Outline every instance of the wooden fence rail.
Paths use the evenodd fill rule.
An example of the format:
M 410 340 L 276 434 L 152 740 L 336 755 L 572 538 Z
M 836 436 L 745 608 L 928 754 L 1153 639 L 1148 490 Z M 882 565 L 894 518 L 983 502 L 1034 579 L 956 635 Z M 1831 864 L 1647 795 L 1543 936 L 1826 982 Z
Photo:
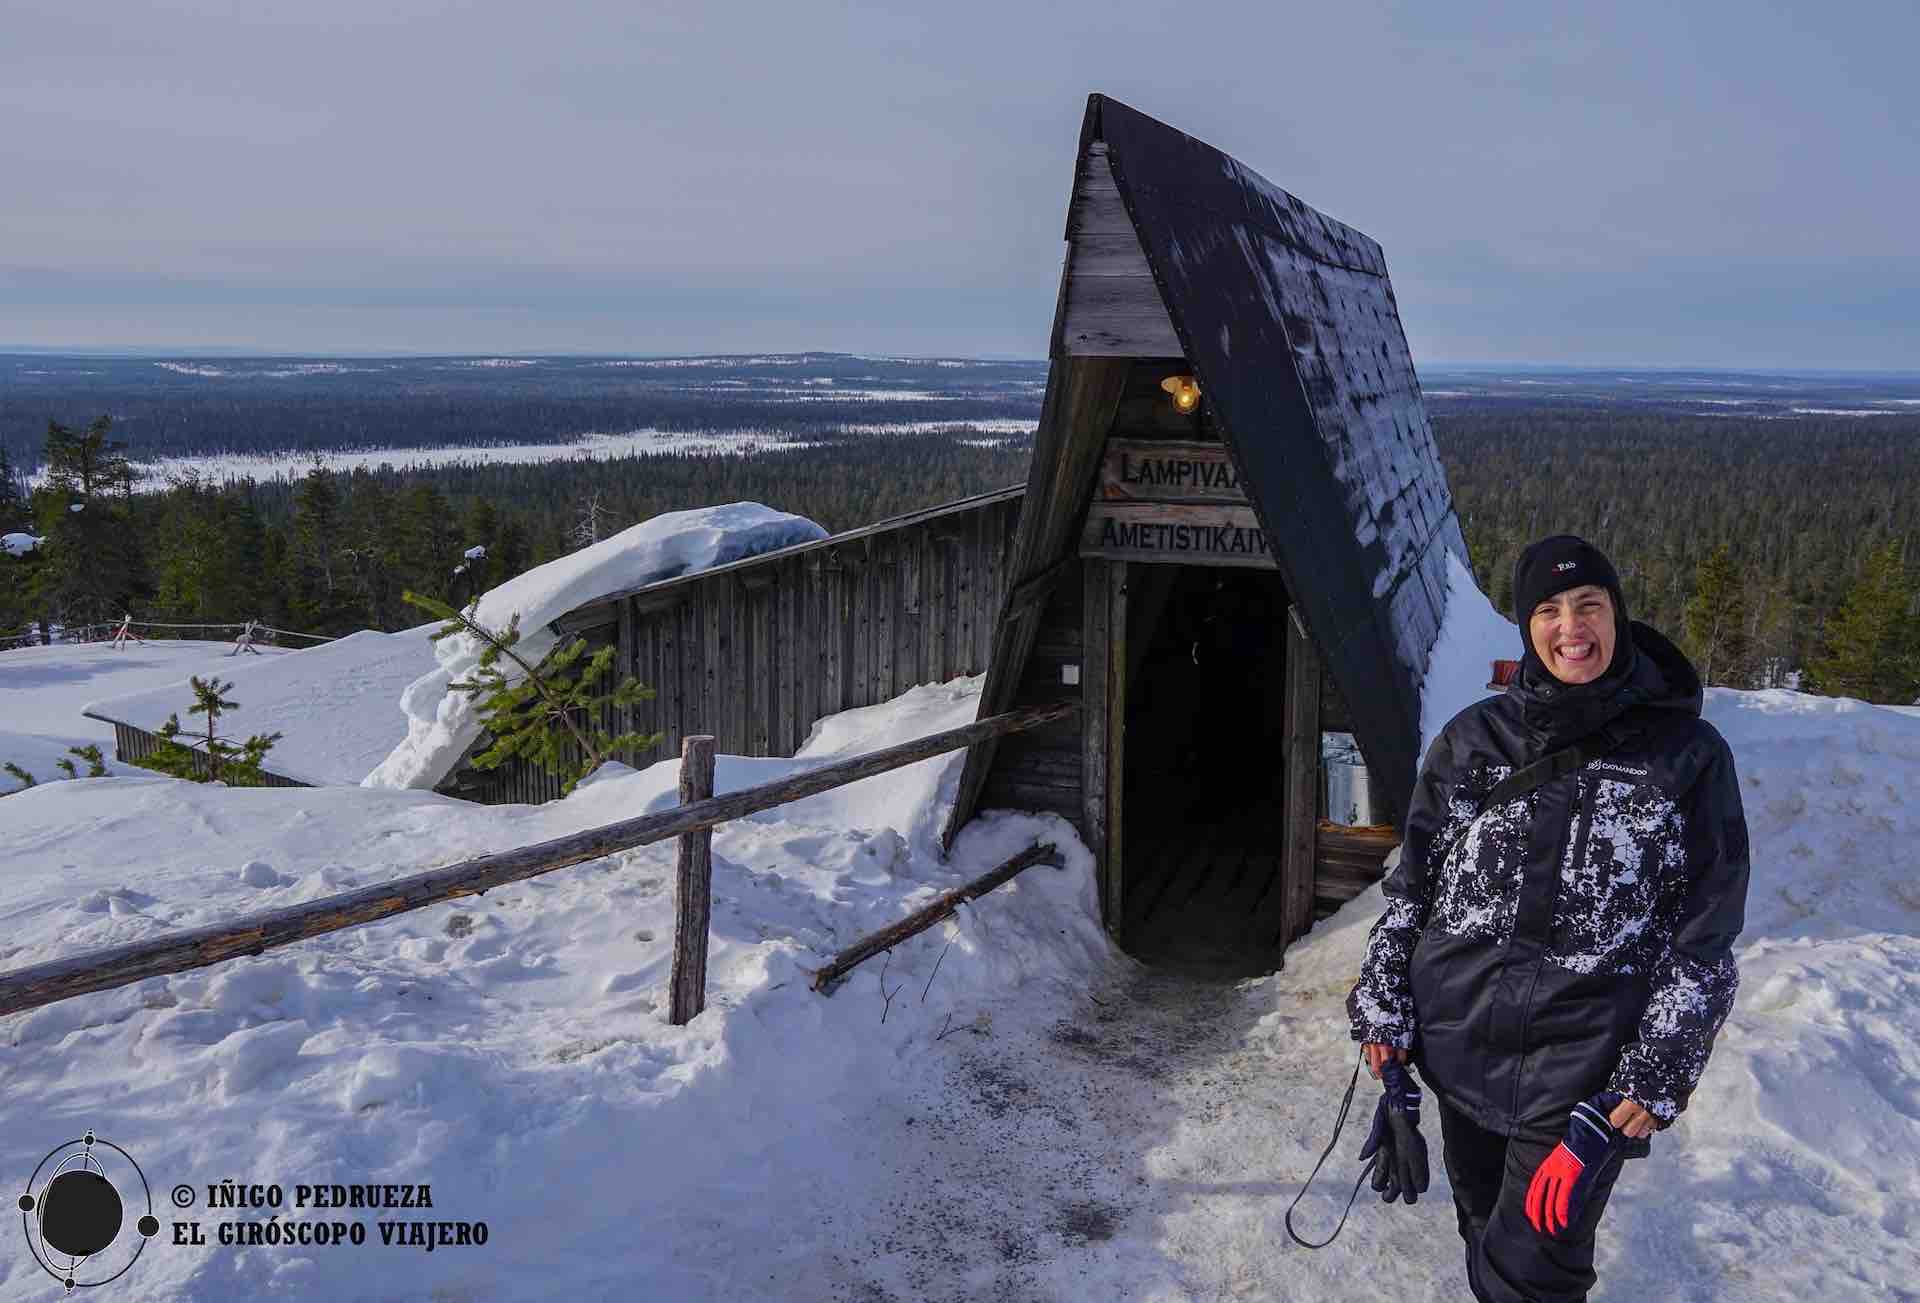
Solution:
M 815 991 L 830 995 L 835 984 L 860 963 L 922 932 L 955 913 L 960 905 L 968 903 L 1003 885 L 1032 865 L 1044 862 L 1059 865 L 1060 859 L 1052 843 L 1041 842 L 1014 856 L 986 874 L 947 893 L 897 922 L 869 934 L 835 956 L 831 962 L 814 974 L 811 985 Z
M 116 988 L 150 977 L 191 970 L 242 955 L 256 956 L 268 949 L 457 898 L 719 824 L 999 736 L 1042 726 L 1078 711 L 1079 702 L 1068 700 L 1003 714 L 757 786 L 521 848 L 491 854 L 309 902 L 133 944 L 99 950 L 0 974 L 0 1016 L 43 1006 L 81 994 Z

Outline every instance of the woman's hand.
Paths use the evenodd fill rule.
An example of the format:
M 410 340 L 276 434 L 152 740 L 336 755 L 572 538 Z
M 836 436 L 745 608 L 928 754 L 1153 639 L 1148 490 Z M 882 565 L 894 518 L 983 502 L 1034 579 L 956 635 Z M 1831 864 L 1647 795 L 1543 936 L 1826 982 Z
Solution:
M 1652 1133 L 1657 1128 L 1657 1120 L 1652 1114 L 1630 1099 L 1624 1099 L 1610 1114 L 1608 1121 L 1618 1131 L 1630 1139 L 1638 1139 Z
M 1404 1065 L 1408 1059 L 1408 1050 L 1378 1043 L 1363 1043 L 1362 1047 L 1371 1076 L 1378 1080 L 1381 1066 L 1390 1058 L 1395 1058 Z

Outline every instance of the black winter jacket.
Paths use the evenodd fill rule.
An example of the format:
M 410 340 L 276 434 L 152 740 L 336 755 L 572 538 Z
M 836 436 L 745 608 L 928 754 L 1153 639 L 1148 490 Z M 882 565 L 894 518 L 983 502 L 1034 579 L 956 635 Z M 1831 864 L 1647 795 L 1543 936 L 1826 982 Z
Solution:
M 1732 755 L 1723 738 L 1701 718 L 1702 684 L 1683 654 L 1655 629 L 1634 622 L 1632 670 L 1572 720 L 1552 707 L 1566 688 L 1546 674 L 1524 675 L 1502 696 L 1482 700 L 1453 717 L 1428 750 L 1411 803 L 1398 867 L 1384 881 L 1387 909 L 1373 929 L 1348 1008 L 1353 1039 L 1409 1048 L 1424 1081 L 1448 1103 L 1499 1134 L 1561 1132 L 1573 1104 L 1605 1089 L 1618 1090 L 1650 1111 L 1664 1129 L 1685 1107 L 1734 999 L 1738 973 L 1730 950 L 1743 924 L 1749 845 Z M 1619 749 L 1493 809 L 1481 809 L 1491 788 L 1509 773 L 1624 715 L 1641 729 Z

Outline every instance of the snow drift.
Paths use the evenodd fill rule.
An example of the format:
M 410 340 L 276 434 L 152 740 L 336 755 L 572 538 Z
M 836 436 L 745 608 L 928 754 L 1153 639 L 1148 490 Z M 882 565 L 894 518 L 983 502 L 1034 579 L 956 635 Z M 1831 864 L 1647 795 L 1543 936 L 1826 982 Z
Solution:
M 827 536 L 825 529 L 810 520 L 746 502 L 658 515 L 598 543 L 538 567 L 486 592 L 473 615 L 485 627 L 502 630 L 518 614 L 521 639 L 515 650 L 531 661 L 546 656 L 560 640 L 546 625 L 568 611 L 609 594 Z M 430 789 L 443 780 L 481 731 L 471 696 L 447 688 L 476 668 L 483 646 L 479 639 L 462 632 L 435 644 L 438 667 L 413 682 L 401 695 L 400 705 L 408 720 L 406 738 L 362 780 L 365 787 Z

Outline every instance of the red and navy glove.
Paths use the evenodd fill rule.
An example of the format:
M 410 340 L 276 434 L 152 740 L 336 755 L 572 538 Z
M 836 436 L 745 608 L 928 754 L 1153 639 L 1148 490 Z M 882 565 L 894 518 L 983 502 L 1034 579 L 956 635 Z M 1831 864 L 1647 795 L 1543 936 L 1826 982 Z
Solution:
M 1610 1115 L 1625 1096 L 1608 1090 L 1576 1105 L 1571 1114 L 1566 1137 L 1554 1148 L 1534 1173 L 1527 1193 L 1526 1208 L 1528 1219 L 1537 1232 L 1553 1238 L 1579 1219 L 1599 1174 L 1626 1143 L 1626 1137 L 1610 1124 Z
M 1417 1202 L 1416 1196 L 1430 1188 L 1427 1144 L 1417 1128 L 1422 1092 L 1400 1062 L 1390 1057 L 1380 1068 L 1383 1092 L 1367 1139 L 1358 1157 L 1363 1161 L 1371 1159 L 1372 1187 L 1387 1203 L 1401 1197 L 1410 1205 Z

